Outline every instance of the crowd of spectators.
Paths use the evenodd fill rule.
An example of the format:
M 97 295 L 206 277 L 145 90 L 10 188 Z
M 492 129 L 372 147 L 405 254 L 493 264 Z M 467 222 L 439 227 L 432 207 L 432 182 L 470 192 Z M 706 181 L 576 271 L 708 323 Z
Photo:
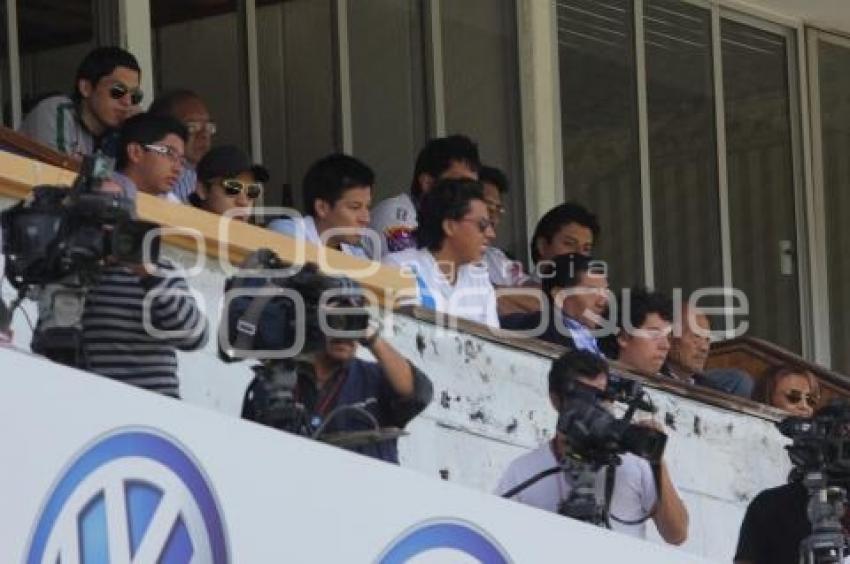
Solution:
M 376 177 L 369 165 L 348 154 L 332 154 L 319 158 L 308 170 L 301 184 L 303 203 L 300 214 L 272 219 L 265 227 L 291 237 L 397 267 L 416 280 L 417 295 L 411 302 L 449 318 L 459 317 L 488 327 L 516 331 L 517 336 L 543 339 L 567 349 L 549 374 L 551 401 L 557 410 L 564 378 L 573 377 L 599 390 L 606 388 L 609 360 L 622 370 L 647 378 L 707 387 L 725 393 L 755 399 L 799 415 L 810 416 L 820 397 L 816 377 L 801 368 L 782 367 L 759 381 L 753 394 L 753 378 L 739 370 L 707 370 L 711 328 L 709 316 L 695 307 L 672 301 L 669 294 L 638 286 L 611 291 L 606 257 L 593 255 L 602 219 L 576 201 L 558 205 L 539 218 L 529 242 L 530 269 L 496 245 L 497 231 L 507 211 L 504 200 L 511 184 L 503 170 L 482 163 L 477 143 L 465 135 L 452 135 L 429 140 L 416 157 L 409 189 L 372 207 Z M 140 68 L 133 56 L 120 48 L 96 48 L 81 62 L 71 95 L 46 98 L 26 116 L 20 131 L 57 150 L 78 157 L 100 151 L 116 158 L 116 168 L 108 187 L 132 199 L 140 192 L 238 220 L 254 221 L 253 207 L 261 198 L 270 171 L 237 147 L 213 144 L 217 128 L 201 95 L 184 89 L 157 96 L 147 112 L 141 111 Z M 188 283 L 174 265 L 165 260 L 153 265 L 109 266 L 86 300 L 84 344 L 91 371 L 173 397 L 179 397 L 175 350 L 195 350 L 205 345 L 208 324 L 189 292 Z M 299 392 L 314 416 L 321 417 L 338 404 L 356 403 L 375 395 L 381 420 L 402 427 L 426 407 L 432 396 L 430 380 L 377 335 L 372 341 L 335 340 L 299 373 Z M 613 503 L 625 516 L 655 511 L 655 522 L 664 540 L 679 544 L 687 538 L 688 514 L 663 464 L 658 497 L 646 462 L 630 455 L 617 470 L 622 486 Z M 562 455 L 558 436 L 510 465 L 499 489 L 506 490 L 542 467 L 555 465 Z M 519 500 L 552 511 L 570 487 L 561 475 L 527 490 Z M 398 459 L 394 444 L 366 453 L 396 463 Z M 143 304 L 151 304 L 155 335 L 143 327 Z M 353 357 L 357 346 L 367 346 L 378 362 L 366 362 Z M 521 289 L 522 299 L 500 299 L 502 288 Z M 643 536 L 643 526 L 623 528 L 627 533 Z

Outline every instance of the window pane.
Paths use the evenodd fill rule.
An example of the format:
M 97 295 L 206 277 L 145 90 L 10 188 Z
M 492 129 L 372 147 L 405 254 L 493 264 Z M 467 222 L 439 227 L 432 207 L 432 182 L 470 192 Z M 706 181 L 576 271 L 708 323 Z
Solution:
M 636 104 L 633 8 L 631 0 L 557 0 L 565 195 L 567 199 L 580 202 L 597 213 L 603 230 L 594 254 L 612 265 L 609 280 L 613 288 L 640 282 L 643 278 L 642 225 L 637 109 Z
M 713 75 L 710 12 L 676 0 L 648 0 L 644 5 L 652 208 L 655 285 L 660 289 L 682 288 L 686 297 L 697 288 L 723 285 L 718 196 Z
M 351 104 L 354 154 L 374 168 L 377 176 L 373 202 L 409 190 L 415 156 L 426 139 L 426 111 L 421 1 L 375 0 L 358 0 L 348 3 L 349 43 L 349 66 L 351 82 Z
M 721 26 L 724 81 L 730 215 L 734 287 L 745 292 L 749 299 L 749 334 L 766 339 L 794 351 L 800 352 L 799 296 L 797 267 L 794 258 L 797 251 L 794 198 L 795 174 L 793 165 L 788 53 L 796 52 L 789 46 L 787 37 L 724 19 Z M 799 109 L 793 108 L 795 117 Z
M 301 180 L 312 162 L 337 149 L 337 115 L 333 17 L 330 0 L 291 0 L 284 2 L 268 3 L 257 10 L 257 33 L 263 161 L 270 169 L 266 203 L 301 206 Z
M 458 132 L 468 134 L 478 142 L 483 163 L 503 169 L 511 184 L 511 192 L 502 197 L 508 210 L 499 225 L 497 245 L 520 257 L 525 257 L 527 253 L 521 161 L 518 63 L 516 59 L 516 5 L 514 0 L 464 0 L 460 2 L 441 2 L 446 130 L 451 133 Z
M 241 47 L 238 32 L 239 18 L 236 8 L 236 0 L 227 0 L 206 6 L 196 3 L 185 5 L 167 0 L 155 0 L 150 3 L 156 75 L 156 88 L 158 93 L 170 90 L 188 88 L 202 96 L 218 129 L 213 144 L 235 144 L 247 150 L 250 146 L 250 124 L 247 102 L 247 84 L 244 79 Z
M 850 221 L 850 192 L 847 188 L 850 184 L 850 106 L 847 95 L 850 90 L 850 49 L 827 42 L 820 42 L 818 49 L 823 161 L 824 192 L 826 213 L 826 230 L 831 340 L 832 368 L 845 374 L 850 372 Z
M 22 107 L 23 115 L 45 96 L 57 94 L 70 94 L 73 90 L 77 67 L 86 54 L 96 46 L 93 26 L 94 14 L 91 0 L 29 0 L 25 1 L 17 0 L 20 59 Z M 5 61 L 2 71 L 4 112 L 10 111 L 8 87 L 9 71 Z M 8 50 L 5 45 L 5 32 L 6 24 L 4 7 L 3 28 L 3 49 L 4 57 L 8 56 Z M 5 119 L 3 123 L 11 123 L 11 114 Z

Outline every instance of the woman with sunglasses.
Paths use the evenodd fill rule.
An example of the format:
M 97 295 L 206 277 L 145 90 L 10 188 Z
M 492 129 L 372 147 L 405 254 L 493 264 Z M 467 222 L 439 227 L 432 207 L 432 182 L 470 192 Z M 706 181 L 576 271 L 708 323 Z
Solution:
M 262 183 L 268 181 L 269 173 L 263 165 L 253 164 L 247 154 L 237 147 L 229 145 L 212 148 L 202 159 L 197 166 L 198 184 L 195 191 L 190 197 L 190 202 L 197 207 L 219 215 L 226 215 L 234 219 L 246 221 L 250 218 L 254 204 L 262 194 Z
M 486 268 L 482 263 L 484 252 L 495 235 L 493 223 L 490 219 L 481 184 L 477 181 L 465 179 L 445 179 L 439 181 L 420 201 L 416 239 L 419 247 L 385 255 L 383 262 L 404 268 L 416 279 L 418 294 L 415 302 L 428 309 L 499 328 L 495 291 Z
M 794 415 L 804 417 L 811 417 L 817 405 L 820 391 L 817 379 L 811 372 L 805 369 L 788 366 L 779 366 L 772 369 L 759 380 L 753 392 L 753 399 L 784 410 Z

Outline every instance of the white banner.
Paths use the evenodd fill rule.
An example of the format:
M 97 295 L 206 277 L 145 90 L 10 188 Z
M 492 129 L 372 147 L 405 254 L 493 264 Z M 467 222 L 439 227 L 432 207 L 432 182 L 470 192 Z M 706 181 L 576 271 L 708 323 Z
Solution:
M 361 563 L 509 563 L 620 562 L 652 564 L 706 562 L 683 552 L 627 537 L 421 475 L 411 471 L 69 369 L 17 351 L 0 349 L 3 374 L 0 396 L 0 448 L 4 454 L 0 484 L 0 562 L 97 564 L 102 563 Z

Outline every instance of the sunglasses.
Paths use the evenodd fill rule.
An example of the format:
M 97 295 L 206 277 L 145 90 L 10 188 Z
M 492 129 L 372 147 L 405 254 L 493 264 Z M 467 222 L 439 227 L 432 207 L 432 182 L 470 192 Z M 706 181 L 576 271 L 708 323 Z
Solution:
M 817 404 L 817 398 L 810 393 L 805 393 L 801 391 L 797 390 L 791 390 L 787 392 L 786 391 L 785 396 L 789 403 L 796 405 L 803 401 L 810 407 L 814 408 Z
M 489 228 L 495 230 L 495 226 L 494 222 L 487 218 L 473 219 L 469 218 L 465 218 L 458 221 L 465 222 L 470 222 L 475 224 L 483 235 L 486 233 Z
M 252 200 L 260 197 L 262 193 L 262 184 L 258 183 L 247 183 L 234 179 L 225 179 L 220 182 L 227 196 L 234 197 L 238 195 L 244 191 L 247 197 Z
M 202 131 L 211 136 L 215 135 L 217 131 L 217 124 L 213 122 L 189 121 L 184 123 L 185 124 L 190 135 L 196 135 L 202 132 Z
M 173 162 L 185 167 L 187 163 L 185 157 L 172 147 L 158 144 L 146 144 L 142 146 L 145 151 L 152 152 L 167 158 Z
M 119 100 L 130 94 L 130 100 L 132 105 L 136 105 L 140 104 L 144 96 L 142 90 L 138 88 L 131 89 L 126 85 L 120 82 L 117 82 L 109 87 L 109 94 L 112 99 Z

